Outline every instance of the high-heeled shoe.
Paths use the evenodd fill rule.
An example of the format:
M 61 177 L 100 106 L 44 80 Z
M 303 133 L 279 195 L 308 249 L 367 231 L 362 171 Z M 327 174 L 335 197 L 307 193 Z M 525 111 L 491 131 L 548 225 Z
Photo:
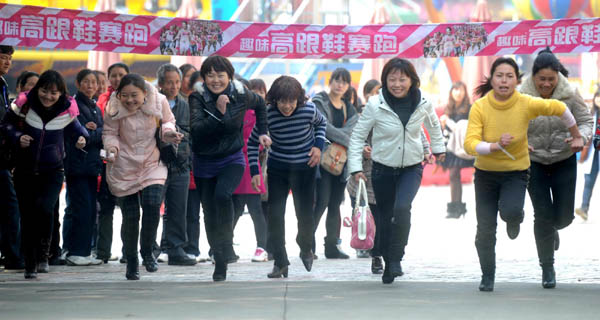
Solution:
M 158 264 L 154 258 L 153 256 L 145 256 L 147 257 L 143 257 L 143 261 L 142 263 L 146 269 L 147 272 L 156 272 L 158 269 Z
M 492 292 L 494 289 L 494 275 L 485 275 L 485 273 L 482 277 L 479 287 L 479 290 L 483 292 Z
M 140 279 L 139 270 L 139 261 L 136 256 L 136 258 L 131 258 L 131 257 L 127 259 L 126 274 L 127 281 L 128 280 L 138 280 Z
M 305 252 L 300 252 L 300 257 L 305 268 L 308 272 L 310 272 L 312 268 L 314 256 L 312 250 L 311 251 Z M 286 269 L 287 271 L 287 266 Z
M 283 267 L 281 268 L 274 264 L 272 272 L 267 275 L 268 278 L 280 278 L 282 277 L 287 278 L 288 276 L 288 266 Z
M 549 289 L 557 287 L 556 286 L 556 277 L 554 268 L 552 264 L 545 264 L 547 265 L 542 265 L 542 284 L 543 288 Z
M 384 269 L 381 257 L 373 257 L 372 259 L 371 270 L 373 274 L 382 274 Z
M 225 281 L 226 280 L 227 272 L 227 263 L 222 261 L 216 261 L 215 264 L 215 268 L 212 277 L 215 282 Z
M 24 273 L 24 278 L 27 279 L 36 279 L 37 277 L 37 272 L 35 270 L 31 271 L 26 270 Z
M 391 273 L 390 269 L 390 265 L 389 263 L 385 263 L 384 272 L 383 270 L 382 279 L 382 283 L 385 284 L 389 284 L 393 283 L 395 278 Z
M 400 277 L 404 275 L 404 273 L 403 273 L 400 261 L 393 261 L 389 263 L 390 267 L 390 272 L 392 276 L 396 277 Z

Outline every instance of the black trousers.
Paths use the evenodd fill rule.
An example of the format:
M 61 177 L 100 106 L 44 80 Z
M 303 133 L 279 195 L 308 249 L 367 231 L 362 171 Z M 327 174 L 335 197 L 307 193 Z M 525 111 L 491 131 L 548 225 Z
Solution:
M 21 249 L 21 243 L 20 216 L 17 198 L 13 182 L 13 177 L 10 171 L 6 169 L 0 169 L 0 250 L 6 258 L 8 263 L 17 263 L 22 260 Z
M 200 209 L 201 197 L 200 193 L 198 189 L 190 190 L 188 192 L 188 198 L 186 212 L 186 229 L 187 241 L 184 247 L 184 251 L 188 254 L 192 254 L 196 256 L 200 255 L 199 243 L 200 233 Z
M 22 171 L 17 168 L 14 175 L 14 182 L 21 215 L 21 223 L 22 249 L 24 257 L 26 270 L 35 272 L 37 264 L 48 259 L 52 236 L 54 211 L 62 186 L 64 179 L 64 174 L 62 170 L 55 170 L 36 174 L 26 171 Z
M 217 176 L 210 178 L 201 178 L 195 177 L 195 181 L 197 189 L 201 196 L 201 203 L 205 217 L 205 224 L 208 242 L 215 256 L 216 260 L 225 259 L 225 255 L 230 253 L 232 249 L 233 235 L 233 206 L 232 197 L 233 193 L 238 186 L 244 173 L 244 165 L 233 164 L 225 167 L 219 172 Z
M 284 267 L 290 264 L 288 258 L 285 246 L 285 213 L 287 198 L 291 189 L 293 195 L 295 211 L 298 222 L 298 232 L 296 241 L 302 252 L 308 252 L 313 248 L 314 220 L 313 206 L 315 193 L 316 175 L 316 167 L 300 170 L 281 170 L 269 167 L 268 169 L 268 191 L 269 195 L 268 202 L 268 246 L 272 247 L 272 252 L 277 266 Z
M 382 227 L 377 230 L 380 235 L 380 251 L 383 257 L 387 261 L 401 261 L 405 253 L 405 248 L 408 242 L 411 225 L 411 211 L 412 203 L 420 187 L 422 178 L 423 168 L 421 164 L 402 168 L 396 168 L 390 167 L 374 162 L 372 172 L 372 183 L 380 217 L 379 223 Z
M 119 203 L 123 216 L 122 235 L 125 255 L 130 259 L 137 258 L 137 243 L 139 237 L 140 245 L 140 252 L 143 258 L 152 256 L 152 248 L 156 240 L 157 230 L 160 218 L 160 210 L 162 199 L 163 185 L 157 184 L 149 186 L 134 194 L 118 198 Z M 143 210 L 141 232 L 139 227 L 140 213 L 140 205 Z
M 488 275 L 495 275 L 495 249 L 496 239 L 497 217 L 499 212 L 502 220 L 508 223 L 522 223 L 524 216 L 523 210 L 528 177 L 528 170 L 520 171 L 497 172 L 487 171 L 476 169 L 474 179 L 476 203 L 477 229 L 475 242 L 480 262 L 482 273 Z
M 186 227 L 188 195 L 190 179 L 189 172 L 173 170 L 169 170 L 169 174 L 164 187 L 165 211 L 163 217 L 163 230 L 161 240 L 161 247 L 162 251 L 175 256 L 180 255 L 185 253 L 183 249 L 187 242 L 187 227 Z
M 62 229 L 70 234 L 63 234 L 63 238 L 67 241 L 62 245 L 69 250 L 68 256 L 89 256 L 91 252 L 92 238 L 94 222 L 97 214 L 96 210 L 97 176 L 82 176 L 66 175 L 66 185 L 68 200 L 68 208 L 65 212 L 65 216 L 63 219 L 70 221 L 70 227 Z
M 261 194 L 233 194 L 234 216 L 234 222 L 233 226 L 234 230 L 240 217 L 241 217 L 244 211 L 244 207 L 247 206 L 254 226 L 255 235 L 257 242 L 257 246 L 266 250 L 267 246 L 267 225 L 264 211 L 263 213 L 261 202 Z
M 114 211 L 116 204 L 116 198 L 110 191 L 106 179 L 106 165 L 103 164 L 99 191 L 97 197 L 100 208 L 98 212 L 98 228 L 97 251 L 97 255 L 99 259 L 108 259 L 111 255 L 111 251 L 113 235 L 113 221 Z M 123 230 L 121 226 L 121 239 L 124 239 Z M 124 248 L 123 250 L 122 249 L 124 255 Z
M 541 264 L 550 264 L 554 263 L 554 234 L 556 230 L 560 230 L 570 225 L 574 218 L 575 195 L 577 171 L 577 167 L 576 156 L 574 155 L 569 158 L 562 161 L 547 165 L 535 162 L 531 162 L 528 190 L 534 209 L 534 232 L 539 260 Z
M 340 206 L 344 199 L 344 194 L 346 186 L 346 182 L 342 180 L 342 177 L 333 175 L 327 171 L 320 167 L 320 172 L 321 178 L 316 180 L 316 203 L 314 211 L 314 227 L 316 233 L 321 218 L 325 210 L 327 209 L 326 223 L 326 232 L 325 245 L 335 246 L 340 235 L 341 223 L 341 219 Z M 313 246 L 315 245 L 314 240 L 313 238 Z M 314 246 L 313 251 L 315 250 Z

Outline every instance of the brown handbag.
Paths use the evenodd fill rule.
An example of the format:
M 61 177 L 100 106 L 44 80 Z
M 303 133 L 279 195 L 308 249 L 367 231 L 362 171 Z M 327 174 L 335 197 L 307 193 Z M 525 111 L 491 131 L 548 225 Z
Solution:
M 347 148 L 333 141 L 323 152 L 321 156 L 321 167 L 334 176 L 338 176 L 342 174 L 345 164 L 347 160 Z M 344 102 L 343 106 L 344 120 L 344 124 L 345 126 L 347 115 L 346 104 Z

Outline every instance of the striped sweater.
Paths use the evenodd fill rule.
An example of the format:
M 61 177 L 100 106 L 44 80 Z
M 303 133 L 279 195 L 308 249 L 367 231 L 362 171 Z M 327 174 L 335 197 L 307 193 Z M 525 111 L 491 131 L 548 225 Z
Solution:
M 308 162 L 310 158 L 308 155 L 312 147 L 316 147 L 322 150 L 325 142 L 325 137 L 327 121 L 311 102 L 307 102 L 306 104 L 297 108 L 289 117 L 283 116 L 276 106 L 268 105 L 267 116 L 268 130 L 272 143 L 269 153 L 267 166 L 272 168 L 285 169 L 301 169 L 308 168 Z M 257 127 L 255 126 L 248 141 L 248 156 L 250 167 L 251 177 L 259 174 L 258 162 L 259 150 L 259 135 Z

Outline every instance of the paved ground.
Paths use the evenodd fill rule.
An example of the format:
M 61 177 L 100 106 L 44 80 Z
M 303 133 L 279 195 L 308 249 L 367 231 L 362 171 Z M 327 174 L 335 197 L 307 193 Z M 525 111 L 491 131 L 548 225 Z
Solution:
M 389 286 L 382 285 L 380 277 L 370 274 L 370 259 L 357 259 L 349 245 L 350 229 L 342 228 L 344 249 L 353 257 L 348 261 L 323 260 L 324 225 L 317 232 L 317 254 L 322 257 L 315 262 L 312 273 L 305 272 L 297 256 L 299 252 L 294 240 L 296 224 L 290 197 L 286 238 L 291 259 L 290 278 L 286 280 L 267 280 L 266 275 L 272 267 L 272 263 L 251 263 L 250 259 L 256 246 L 250 216 L 243 215 L 235 232 L 236 251 L 241 257 L 240 262 L 230 265 L 227 282 L 216 284 L 211 281 L 212 264 L 204 263 L 191 267 L 178 267 L 161 264 L 158 272 L 151 274 L 142 271 L 142 279 L 136 282 L 124 281 L 124 266 L 116 262 L 94 267 L 51 267 L 51 274 L 40 274 L 37 281 L 24 281 L 22 273 L 0 272 L 0 319 L 160 318 L 231 319 L 279 319 L 396 318 L 404 316 L 409 319 L 507 319 L 564 319 L 578 317 L 586 319 L 600 319 L 600 219 L 593 199 L 588 223 L 576 218 L 572 225 L 561 232 L 561 249 L 556 253 L 557 289 L 544 291 L 540 285 L 541 271 L 538 265 L 533 234 L 533 212 L 529 201 L 526 205 L 526 217 L 518 240 L 508 240 L 503 222 L 498 225 L 496 292 L 488 294 L 476 291 L 480 273 L 474 244 L 475 226 L 473 186 L 468 184 L 463 192 L 469 211 L 463 220 L 444 220 L 449 187 L 423 187 L 414 202 L 411 236 L 403 266 L 406 275 Z M 120 240 L 116 231 L 113 252 L 120 252 Z M 115 212 L 115 226 L 120 226 L 120 212 Z M 208 247 L 203 233 L 201 248 L 205 252 Z M 349 203 L 345 203 L 343 212 L 349 213 Z

